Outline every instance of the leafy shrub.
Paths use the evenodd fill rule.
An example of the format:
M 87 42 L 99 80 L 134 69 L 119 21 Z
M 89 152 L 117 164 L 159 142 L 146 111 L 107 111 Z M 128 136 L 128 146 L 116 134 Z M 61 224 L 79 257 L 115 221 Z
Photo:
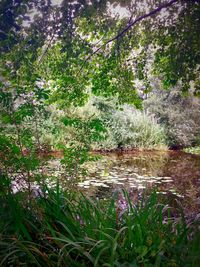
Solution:
M 90 137 L 86 134 L 86 130 L 83 135 L 83 128 L 86 128 L 86 123 L 88 127 L 88 132 L 90 132 L 91 125 L 98 116 L 99 112 L 92 104 L 92 98 L 90 98 L 88 102 L 82 107 L 72 107 L 62 111 L 57 108 L 56 105 L 51 105 L 49 108 L 50 116 L 42 122 L 40 129 L 41 141 L 44 144 L 48 145 L 50 148 L 55 149 L 61 144 L 66 146 L 70 144 L 70 142 L 77 142 L 77 135 L 78 133 L 79 139 L 81 135 L 85 139 Z M 70 119 L 72 123 L 66 123 L 66 118 Z M 79 128 L 77 133 L 77 126 Z
M 107 129 L 107 135 L 104 141 L 98 144 L 97 143 L 97 147 L 105 149 L 126 148 L 124 149 L 137 148 L 145 148 L 149 149 L 156 148 L 166 148 L 165 135 L 164 128 L 159 125 L 154 117 L 147 114 L 146 112 L 134 109 L 134 108 L 128 105 L 124 105 L 119 109 L 113 109 L 109 112 L 107 111 L 102 114 L 102 118 Z
M 167 137 L 171 146 L 185 147 L 193 145 L 198 143 L 198 137 L 200 134 L 200 99 L 196 98 L 192 96 L 182 96 L 178 88 L 174 88 L 173 90 L 168 91 L 158 90 L 154 90 L 152 95 L 144 102 L 144 106 L 146 110 L 150 113 L 156 116 L 160 124 L 164 126 L 166 130 Z
M 52 106 L 50 111 L 50 115 L 47 119 L 43 120 L 40 129 L 40 134 L 41 142 L 50 149 L 56 149 L 59 144 L 64 144 L 66 145 L 72 138 L 74 134 L 72 127 L 67 127 L 62 123 L 61 119 L 64 115 L 64 112 L 62 112 L 58 110 L 56 110 L 56 108 Z
M 91 127 L 89 121 L 100 120 L 105 129 L 104 139 L 102 133 L 103 128 L 99 134 L 99 140 L 91 140 L 92 148 L 97 149 L 110 149 L 123 148 L 128 149 L 137 147 L 138 148 L 145 148 L 149 149 L 156 148 L 165 148 L 166 146 L 164 128 L 159 125 L 154 117 L 147 114 L 146 112 L 138 110 L 128 105 L 122 105 L 124 106 L 117 105 L 117 100 L 115 99 L 110 100 L 102 97 L 97 97 L 91 96 L 88 102 L 82 107 L 71 108 L 63 112 L 58 111 L 55 107 L 51 107 L 51 116 L 43 122 L 41 129 L 41 142 L 49 145 L 54 148 L 61 143 L 67 145 L 73 140 L 76 142 L 77 127 L 73 123 L 65 125 L 64 124 L 63 118 L 67 116 L 73 120 L 78 119 L 89 126 L 86 134 L 86 130 L 83 135 L 88 135 Z M 82 131 L 79 127 L 78 131 L 80 136 Z

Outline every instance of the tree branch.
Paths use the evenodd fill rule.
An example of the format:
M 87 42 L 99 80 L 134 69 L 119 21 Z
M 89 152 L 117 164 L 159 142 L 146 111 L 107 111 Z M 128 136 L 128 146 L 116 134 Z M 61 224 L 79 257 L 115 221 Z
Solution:
M 108 44 L 120 38 L 121 37 L 128 31 L 137 23 L 144 19 L 153 15 L 159 12 L 163 9 L 171 6 L 175 3 L 181 0 L 171 0 L 171 1 L 162 5 L 146 14 L 139 17 L 135 20 L 132 22 L 118 34 L 109 40 L 107 41 L 98 48 L 86 58 L 86 61 L 92 57 L 93 55 L 97 53 L 104 47 Z

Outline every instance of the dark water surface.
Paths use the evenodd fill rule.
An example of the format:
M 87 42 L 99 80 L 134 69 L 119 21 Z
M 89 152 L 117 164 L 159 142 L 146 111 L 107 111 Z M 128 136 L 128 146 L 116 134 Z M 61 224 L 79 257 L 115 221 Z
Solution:
M 166 198 L 170 204 L 180 203 L 177 205 L 182 205 L 184 209 L 190 212 L 199 213 L 200 209 L 200 155 L 194 155 L 180 151 L 134 151 L 130 152 L 126 152 L 102 154 L 94 153 L 96 155 L 101 155 L 99 161 L 87 163 L 84 167 L 87 171 L 87 175 L 80 177 L 79 179 L 67 178 L 66 171 L 62 169 L 58 159 L 55 159 L 63 156 L 59 154 L 54 159 L 49 161 L 48 168 L 49 172 L 55 177 L 59 179 L 59 181 L 64 188 L 82 191 L 89 196 L 100 198 L 110 198 L 115 191 L 120 191 L 121 189 L 125 189 L 136 195 L 144 190 L 148 193 L 155 189 L 159 195 Z
M 137 152 L 125 153 L 111 153 L 102 155 L 102 157 L 98 162 L 87 164 L 88 175 L 80 180 L 77 184 L 79 189 L 89 195 L 103 198 L 107 198 L 111 196 L 114 191 L 124 188 L 133 192 L 136 192 L 145 190 L 149 191 L 155 188 L 161 194 L 169 196 L 169 200 L 178 199 L 181 204 L 186 208 L 194 211 L 198 211 L 200 207 L 200 156 L 177 151 L 157 152 Z
M 158 193 L 160 197 L 167 198 L 168 204 L 172 206 L 177 205 L 181 206 L 189 213 L 199 214 L 200 219 L 200 155 L 194 155 L 179 151 L 134 151 L 130 152 L 110 153 L 105 154 L 91 153 L 100 156 L 99 160 L 85 164 L 82 169 L 87 170 L 86 175 L 80 175 L 78 179 L 76 173 L 70 173 L 61 165 L 60 160 L 62 157 L 62 153 L 53 153 L 50 155 L 40 155 L 44 162 L 43 173 L 46 177 L 46 183 L 51 187 L 55 187 L 57 180 L 64 190 L 71 190 L 80 191 L 89 196 L 96 198 L 110 198 L 114 192 L 124 189 L 130 192 L 136 202 L 138 194 L 144 191 L 148 194 L 154 189 Z M 14 193 L 28 190 L 29 186 L 20 174 L 16 173 L 13 177 L 12 186 Z M 33 178 L 31 189 L 36 197 L 40 191 L 40 186 Z M 49 156 L 53 156 L 53 158 L 49 159 Z

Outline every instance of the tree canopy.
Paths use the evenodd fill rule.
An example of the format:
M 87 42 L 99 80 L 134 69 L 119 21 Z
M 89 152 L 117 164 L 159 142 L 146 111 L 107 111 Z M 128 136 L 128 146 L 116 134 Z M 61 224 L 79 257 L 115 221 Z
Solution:
M 200 40 L 199 35 L 200 27 L 200 8 L 199 1 L 180 1 L 176 0 L 153 3 L 149 1 L 73 1 L 63 1 L 58 4 L 54 1 L 36 1 L 2 1 L 0 7 L 2 20 L 0 40 L 1 44 L 1 74 L 2 86 L 12 86 L 16 91 L 37 90 L 37 81 L 42 81 L 45 86 L 40 89 L 40 95 L 44 95 L 48 92 L 51 101 L 65 102 L 65 106 L 69 103 L 83 104 L 87 98 L 88 86 L 94 94 L 108 96 L 117 95 L 120 102 L 129 102 L 139 106 L 139 100 L 137 96 L 135 82 L 139 78 L 143 83 L 143 90 L 147 91 L 151 90 L 151 81 L 158 78 L 164 88 L 168 88 L 179 83 L 183 92 L 187 93 L 192 86 L 194 94 L 199 95 L 199 68 L 200 54 L 199 50 Z M 126 8 L 129 15 L 122 17 L 113 15 L 113 11 L 117 5 Z M 49 90 L 49 83 L 54 90 Z

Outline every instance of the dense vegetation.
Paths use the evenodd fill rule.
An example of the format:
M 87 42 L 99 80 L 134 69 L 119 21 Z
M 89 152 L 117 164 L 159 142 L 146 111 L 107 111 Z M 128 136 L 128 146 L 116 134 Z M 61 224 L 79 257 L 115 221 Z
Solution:
M 48 199 L 42 197 L 35 200 L 33 209 L 22 208 L 16 197 L 7 196 L 7 199 L 1 199 L 2 203 L 5 204 L 1 216 L 5 227 L 1 229 L 2 237 L 0 258 L 1 262 L 1 266 L 18 266 L 22 265 L 29 266 L 137 266 L 198 266 L 198 246 L 199 234 L 191 239 L 191 234 L 194 235 L 194 230 L 188 229 L 184 218 L 178 220 L 174 223 L 171 216 L 169 207 L 166 205 L 158 205 L 155 192 L 149 199 L 140 198 L 138 205 L 133 205 L 131 196 L 126 194 L 116 195 L 112 200 L 102 201 L 95 201 L 88 199 L 83 196 L 78 200 L 73 194 L 62 193 L 58 187 L 55 192 L 49 191 Z
M 183 148 L 200 145 L 199 97 L 200 93 L 199 67 L 200 59 L 200 5 L 198 0 L 175 0 L 153 3 L 149 1 L 96 1 L 68 1 L 2 0 L 0 4 L 0 142 L 0 193 L 1 203 L 0 212 L 2 219 L 0 225 L 0 266 L 7 266 L 91 266 L 159 266 L 198 266 L 197 242 L 199 241 L 199 233 L 195 234 L 196 228 L 185 223 L 183 214 L 179 223 L 166 214 L 166 210 L 153 195 L 144 203 L 139 201 L 136 207 L 126 195 L 126 207 L 120 218 L 114 200 L 99 203 L 97 200 L 91 201 L 72 192 L 61 192 L 59 182 L 56 188 L 47 190 L 50 179 L 59 181 L 58 177 L 48 176 L 44 170 L 46 162 L 41 153 L 51 150 L 61 150 L 61 163 L 65 169 L 67 178 L 76 178 L 85 173 L 82 163 L 96 159 L 89 152 L 93 149 L 165 149 L 169 147 Z M 125 11 L 125 16 L 114 14 L 119 7 Z M 15 184 L 20 185 L 21 191 L 15 190 Z

